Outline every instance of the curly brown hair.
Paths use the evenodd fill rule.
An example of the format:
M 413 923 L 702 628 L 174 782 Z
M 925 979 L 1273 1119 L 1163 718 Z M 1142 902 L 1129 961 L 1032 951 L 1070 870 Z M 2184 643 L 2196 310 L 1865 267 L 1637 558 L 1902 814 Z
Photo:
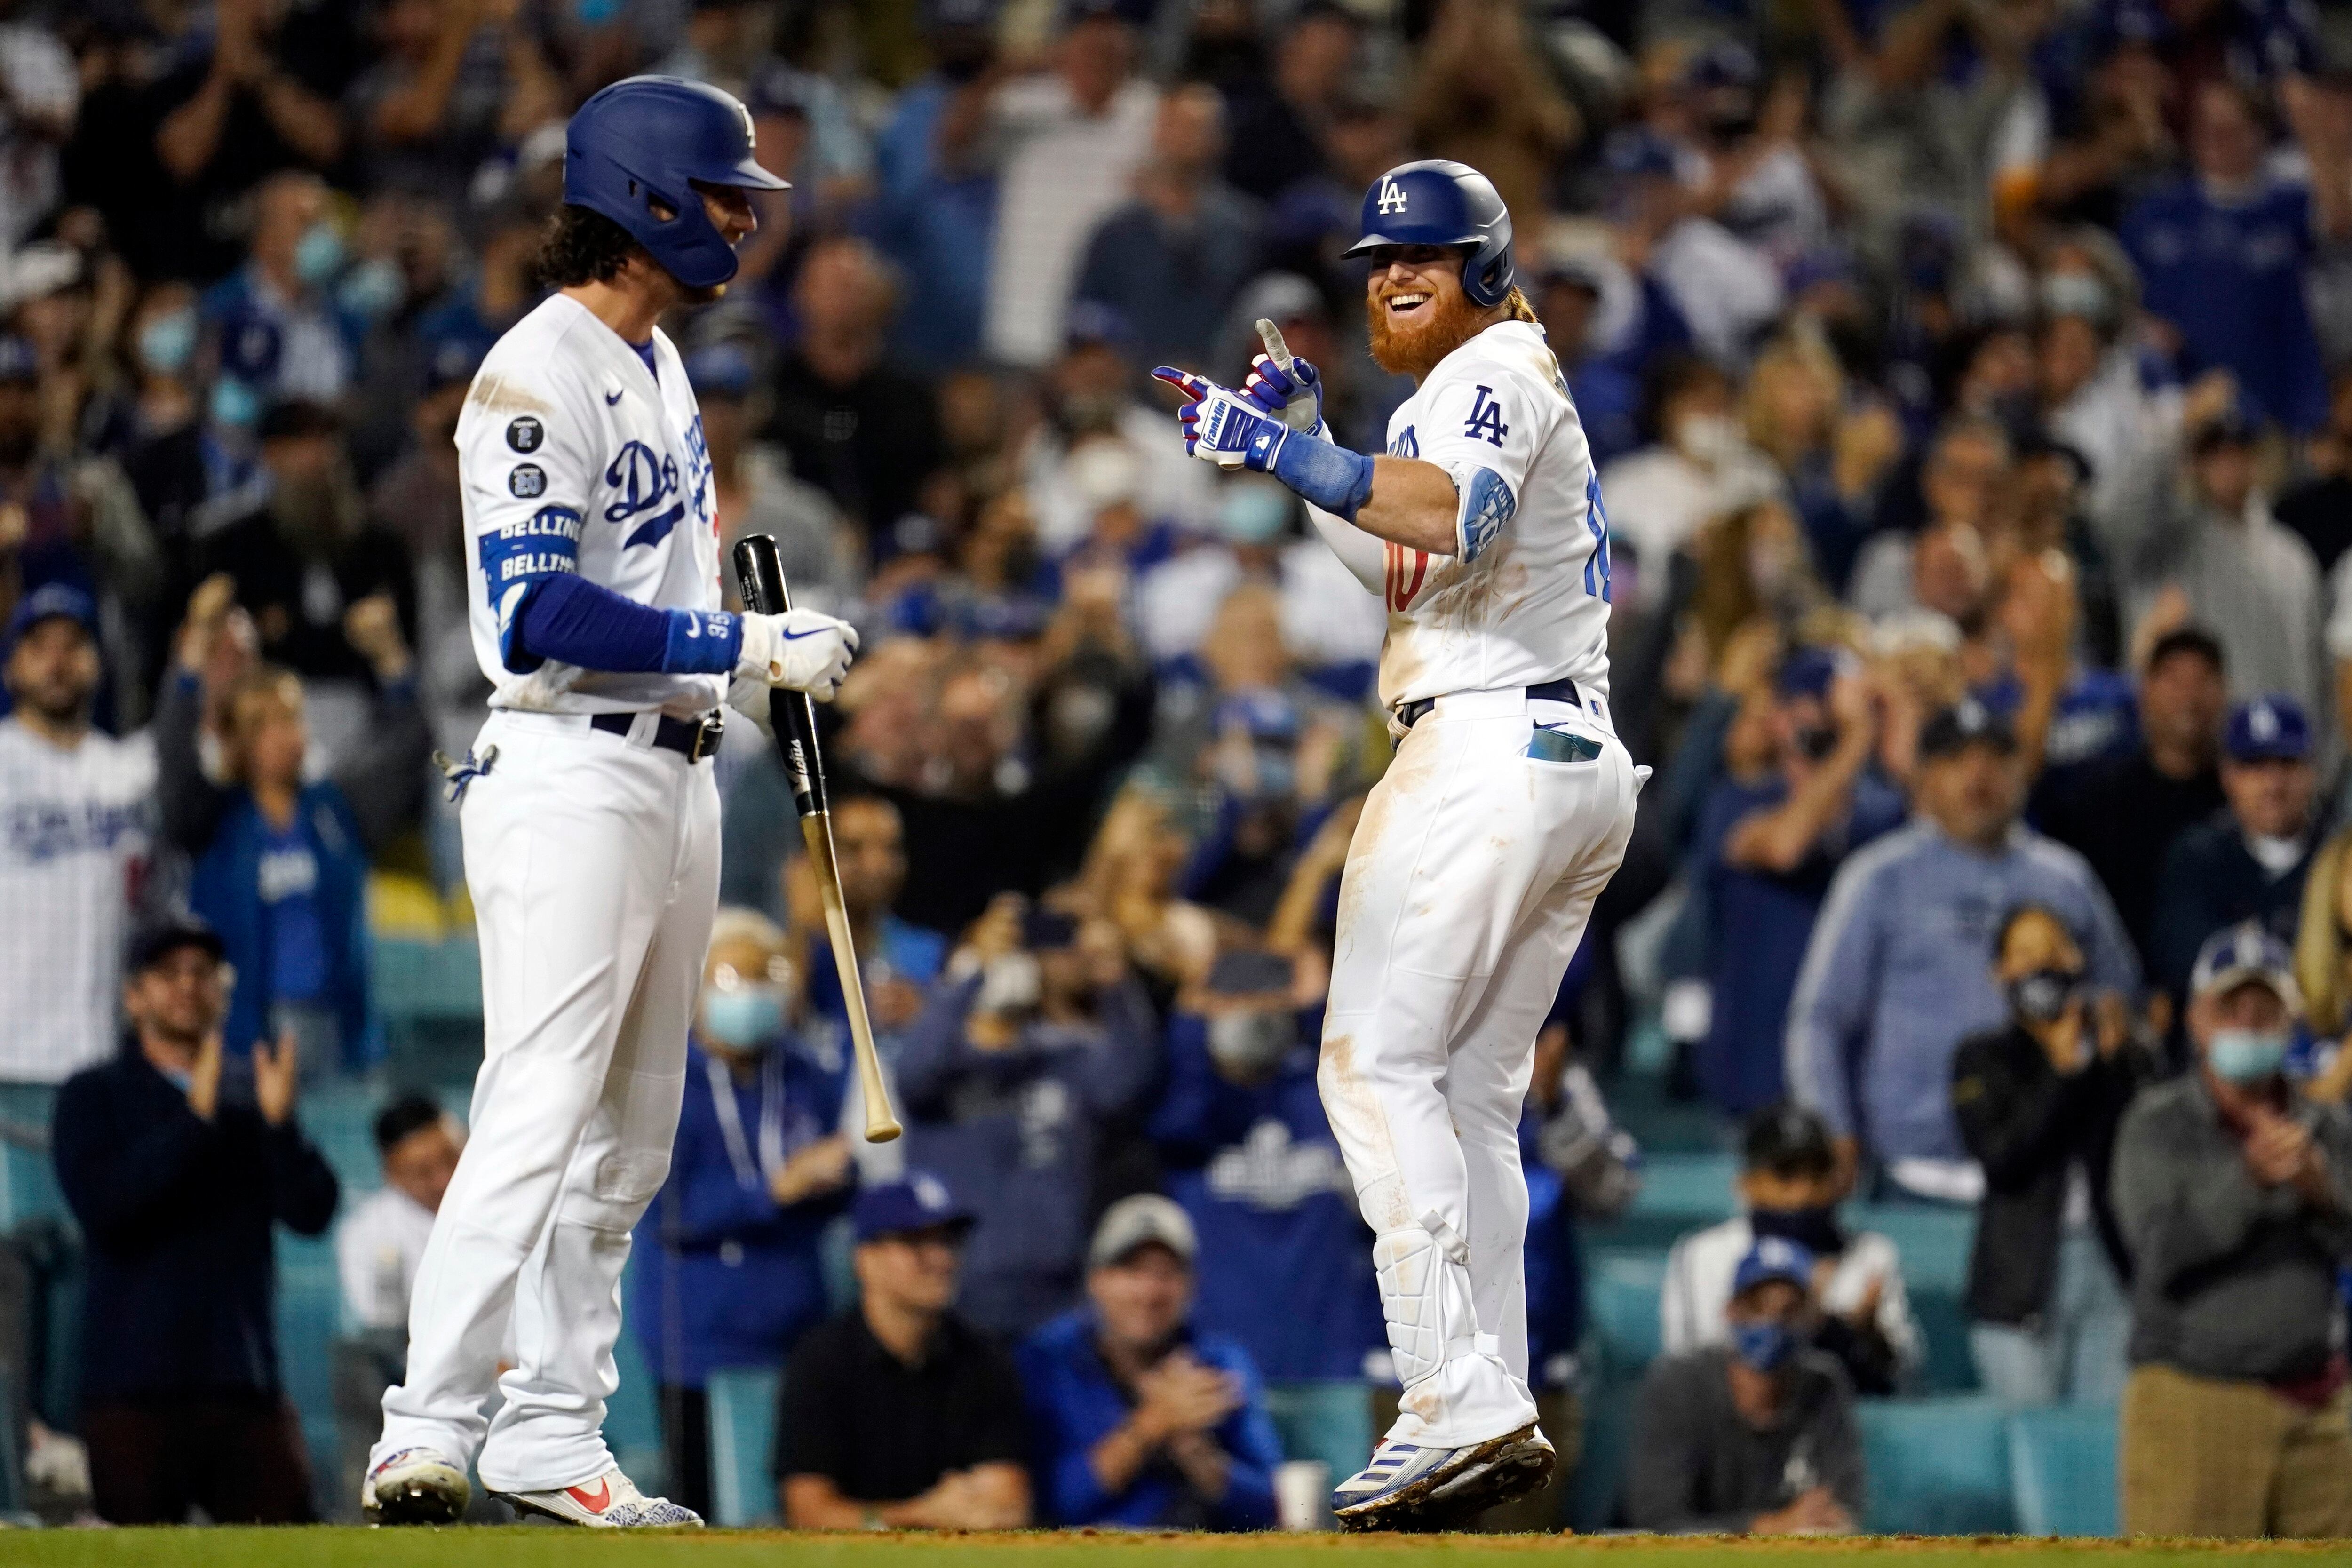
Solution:
M 558 289 L 612 280 L 633 258 L 645 254 L 640 244 L 615 222 L 584 207 L 568 205 L 559 206 L 546 222 L 532 265 L 533 276 L 541 287 Z

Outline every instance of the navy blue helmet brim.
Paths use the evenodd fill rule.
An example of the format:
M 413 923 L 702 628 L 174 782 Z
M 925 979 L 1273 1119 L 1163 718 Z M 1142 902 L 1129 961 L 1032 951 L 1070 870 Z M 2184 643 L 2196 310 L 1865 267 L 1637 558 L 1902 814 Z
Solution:
M 1485 237 L 1475 232 L 1446 239 L 1432 239 L 1423 235 L 1409 238 L 1394 237 L 1381 234 L 1368 234 L 1340 254 L 1344 257 L 1353 257 L 1379 247 L 1437 245 L 1475 247 L 1483 243 Z

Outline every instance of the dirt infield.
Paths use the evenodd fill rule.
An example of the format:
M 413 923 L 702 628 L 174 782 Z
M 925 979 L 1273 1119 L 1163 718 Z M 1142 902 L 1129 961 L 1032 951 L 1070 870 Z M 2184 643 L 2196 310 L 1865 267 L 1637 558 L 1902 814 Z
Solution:
M 1517 1536 L 1211 1536 L 1073 1532 L 987 1536 L 824 1535 L 719 1531 L 647 1536 L 518 1527 L 438 1531 L 339 1529 L 46 1531 L 0 1534 L 0 1565 L 47 1568 L 745 1568 L 753 1563 L 811 1568 L 1233 1568 L 1237 1559 L 1251 1559 L 1250 1568 L 1336 1568 L 1339 1558 L 1374 1559 L 1381 1568 L 1475 1568 L 1482 1560 L 1581 1555 L 1609 1559 L 1609 1568 L 1633 1568 L 1635 1556 L 1665 1568 L 1802 1568 L 1829 1560 L 1900 1557 L 1904 1568 L 2042 1568 L 2042 1564 L 2126 1568 L 2260 1555 L 2352 1563 L 2352 1542 L 2277 1543 L 2056 1542 L 2014 1538 L 1866 1538 L 1841 1541 L 1753 1542 L 1705 1538 Z

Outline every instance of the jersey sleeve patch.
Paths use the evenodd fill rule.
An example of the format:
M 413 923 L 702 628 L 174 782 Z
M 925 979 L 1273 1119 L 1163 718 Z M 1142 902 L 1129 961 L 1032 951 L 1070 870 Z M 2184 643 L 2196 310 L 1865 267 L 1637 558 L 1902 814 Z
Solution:
M 1509 484 L 1495 470 L 1482 467 L 1473 469 L 1462 488 L 1462 500 L 1457 527 L 1459 555 L 1465 564 L 1474 562 L 1499 536 L 1516 513 L 1517 499 Z

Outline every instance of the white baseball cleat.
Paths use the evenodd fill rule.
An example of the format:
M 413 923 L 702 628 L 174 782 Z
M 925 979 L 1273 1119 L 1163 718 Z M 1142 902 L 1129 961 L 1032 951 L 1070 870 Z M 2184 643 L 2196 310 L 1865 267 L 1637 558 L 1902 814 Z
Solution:
M 701 1527 L 705 1521 L 694 1511 L 663 1498 L 646 1498 L 616 1466 L 591 1483 L 541 1491 L 516 1492 L 495 1491 L 491 1493 L 520 1512 L 536 1514 L 567 1523 L 592 1528 Z
M 419 1447 L 399 1450 L 370 1468 L 362 1483 L 360 1498 L 363 1518 L 371 1525 L 435 1525 L 458 1522 L 467 1505 L 471 1489 L 462 1465 L 434 1449 Z
M 1382 1440 L 1365 1469 L 1339 1485 L 1331 1497 L 1335 1516 L 1342 1530 L 1437 1531 L 1466 1523 L 1479 1512 L 1541 1486 L 1557 1463 L 1553 1447 L 1532 1423 L 1510 1433 L 1475 1444 L 1447 1448 Z

